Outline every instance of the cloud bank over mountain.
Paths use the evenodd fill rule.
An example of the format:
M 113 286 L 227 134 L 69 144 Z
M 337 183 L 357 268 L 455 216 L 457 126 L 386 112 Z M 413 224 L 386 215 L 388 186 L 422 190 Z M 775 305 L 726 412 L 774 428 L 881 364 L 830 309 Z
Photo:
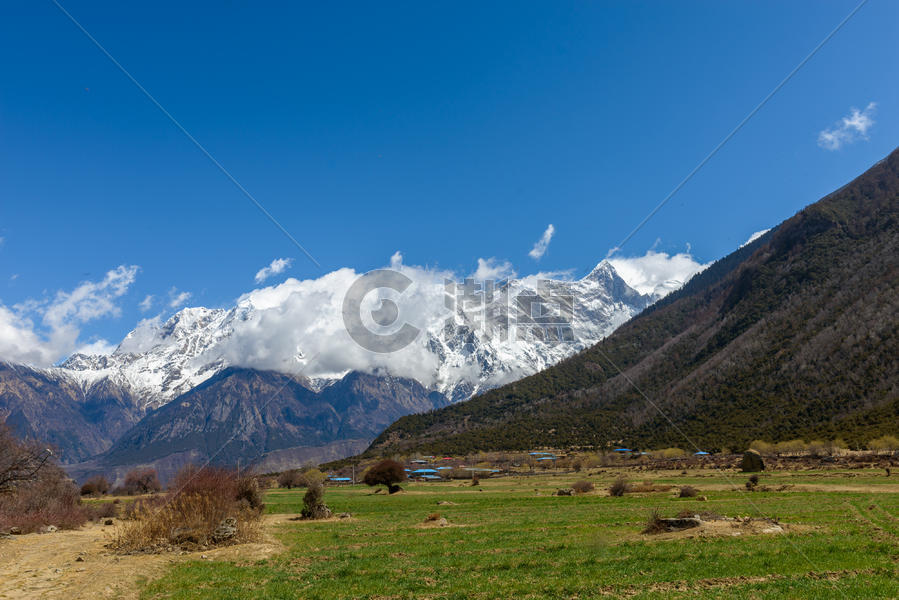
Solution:
M 121 265 L 106 273 L 101 281 L 84 281 L 70 291 L 59 291 L 51 297 L 40 299 L 30 299 L 10 307 L 0 304 L 0 360 L 39 366 L 47 366 L 73 352 L 83 343 L 79 341 L 82 327 L 85 323 L 112 316 L 118 316 L 121 311 L 118 301 L 128 290 L 135 280 L 139 267 L 131 265 Z M 109 349 L 109 343 L 104 340 L 93 340 L 91 348 L 103 351 Z

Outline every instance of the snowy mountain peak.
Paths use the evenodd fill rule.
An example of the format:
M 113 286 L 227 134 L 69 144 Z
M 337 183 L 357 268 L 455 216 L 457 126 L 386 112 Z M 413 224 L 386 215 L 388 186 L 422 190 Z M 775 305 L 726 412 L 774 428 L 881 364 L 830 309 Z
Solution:
M 423 330 L 411 346 L 393 354 L 373 355 L 359 348 L 347 335 L 340 312 L 344 293 L 356 275 L 349 271 L 336 273 L 328 284 L 292 280 L 246 295 L 232 309 L 184 308 L 162 323 L 157 318 L 144 321 L 126 336 L 111 355 L 73 355 L 53 372 L 76 379 L 85 389 L 107 380 L 131 391 L 149 407 L 159 406 L 186 392 L 229 365 L 281 371 L 301 375 L 323 387 L 350 372 L 385 373 L 414 379 L 454 400 L 465 399 L 478 392 L 536 372 L 596 342 L 647 306 L 651 299 L 628 286 L 608 261 L 602 261 L 585 277 L 577 281 L 523 279 L 510 281 L 493 294 L 483 296 L 484 305 L 472 307 L 463 302 L 455 313 L 444 306 L 444 282 L 423 281 L 412 306 L 423 313 L 412 316 Z M 569 321 L 546 336 L 543 331 L 511 331 L 507 326 L 523 316 L 517 297 L 522 294 L 533 304 L 557 305 L 570 303 Z M 504 320 L 503 329 L 485 315 Z

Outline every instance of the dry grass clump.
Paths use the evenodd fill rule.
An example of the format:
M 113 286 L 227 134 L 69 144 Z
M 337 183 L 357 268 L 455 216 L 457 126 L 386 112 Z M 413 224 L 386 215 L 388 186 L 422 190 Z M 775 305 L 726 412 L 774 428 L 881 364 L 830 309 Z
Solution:
M 698 496 L 698 490 L 691 486 L 687 485 L 681 487 L 679 491 L 679 498 L 690 498 Z
M 651 481 L 647 480 L 640 483 L 630 484 L 628 492 L 639 493 L 665 492 L 670 490 L 673 486 L 667 485 L 658 485 Z
M 630 491 L 631 491 L 631 485 L 624 476 L 619 476 L 612 484 L 609 490 L 610 496 L 619 497 Z
M 590 492 L 596 488 L 592 482 L 585 480 L 580 480 L 571 485 L 575 493 L 581 494 Z
M 663 521 L 661 516 L 657 510 L 654 510 L 647 520 L 646 526 L 642 532 L 644 534 L 652 534 L 664 532 L 667 528 Z
M 427 516 L 426 521 L 437 521 L 443 516 L 439 513 L 432 513 Z
M 227 545 L 255 540 L 261 534 L 261 515 L 263 506 L 258 486 L 252 477 L 239 477 L 234 470 L 215 467 L 197 468 L 190 466 L 179 472 L 168 494 L 157 499 L 141 499 L 132 504 L 128 513 L 129 519 L 119 527 L 110 546 L 119 552 L 148 552 L 165 550 L 177 547 L 191 549 L 219 545 Z

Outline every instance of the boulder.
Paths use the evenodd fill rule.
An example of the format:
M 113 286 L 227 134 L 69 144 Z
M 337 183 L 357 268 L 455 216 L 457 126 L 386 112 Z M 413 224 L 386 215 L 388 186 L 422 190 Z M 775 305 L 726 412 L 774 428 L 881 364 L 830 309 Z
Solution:
M 557 490 L 557 491 L 555 495 L 558 496 L 572 496 L 574 491 L 572 488 L 564 488 Z
M 743 455 L 741 463 L 741 470 L 744 472 L 757 472 L 765 470 L 764 462 L 761 455 L 755 450 L 749 448 Z
M 319 504 L 309 509 L 304 509 L 301 516 L 305 519 L 311 519 L 316 520 L 323 519 L 327 519 L 332 516 L 332 512 L 325 504 Z
M 237 535 L 237 520 L 231 517 L 228 517 L 220 522 L 220 523 L 213 532 L 212 538 L 217 544 L 228 540 Z

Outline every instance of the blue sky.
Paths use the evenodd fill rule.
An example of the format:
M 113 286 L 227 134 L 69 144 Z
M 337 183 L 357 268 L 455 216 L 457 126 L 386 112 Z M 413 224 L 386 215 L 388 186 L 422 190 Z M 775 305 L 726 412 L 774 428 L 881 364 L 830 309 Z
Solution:
M 343 266 L 363 271 L 386 265 L 396 250 L 407 263 L 471 273 L 480 257 L 511 261 L 518 274 L 572 269 L 576 276 L 588 272 L 812 49 L 857 5 L 856 1 L 807 2 L 427 3 L 152 3 L 60 2 L 322 265 L 310 262 L 51 2 L 7 2 L 0 11 L 0 315 L 46 339 L 49 335 L 48 304 L 122 265 L 138 267 L 100 289 L 101 301 L 60 315 L 80 341 L 118 340 L 144 316 L 169 311 L 170 299 L 189 292 L 188 305 L 225 306 L 258 285 L 253 276 L 276 258 L 293 258 L 291 265 L 270 279 L 313 278 Z M 896 39 L 899 3 L 872 0 L 624 247 L 621 256 L 641 256 L 649 249 L 673 254 L 689 248 L 698 263 L 720 258 L 738 246 L 752 233 L 771 226 L 848 181 L 894 148 L 899 137 Z M 550 223 L 555 232 L 539 261 L 528 254 Z M 821 131 L 838 131 L 836 142 L 820 141 Z M 149 311 L 138 306 L 147 296 L 154 296 Z M 859 115 L 839 129 L 854 106 Z

